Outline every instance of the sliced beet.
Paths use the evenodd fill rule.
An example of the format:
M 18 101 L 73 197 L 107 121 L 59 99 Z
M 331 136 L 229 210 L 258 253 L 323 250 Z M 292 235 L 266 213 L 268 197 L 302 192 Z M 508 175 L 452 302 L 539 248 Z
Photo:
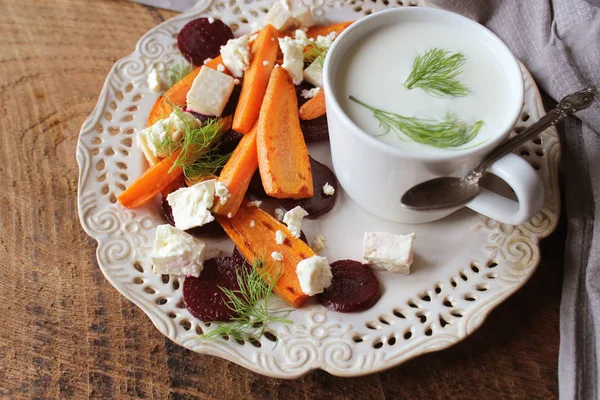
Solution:
M 178 36 L 178 47 L 184 57 L 190 62 L 195 65 L 203 65 L 204 59 L 217 57 L 220 53 L 220 47 L 226 44 L 228 40 L 235 38 L 232 31 L 223 21 L 216 19 L 200 18 L 191 21 L 183 27 Z
M 260 199 L 264 199 L 270 197 L 266 193 L 264 189 L 262 181 L 259 170 L 257 169 L 253 176 L 251 180 L 247 191 L 255 197 Z
M 228 154 L 233 152 L 241 140 L 242 135 L 232 130 L 229 130 L 222 135 L 217 146 L 218 153 L 223 155 Z
M 305 142 L 316 142 L 330 139 L 329 136 L 327 121 L 327 117 L 328 116 L 324 115 L 313 120 L 300 120 L 300 126 L 304 136 Z
M 231 256 L 242 265 L 245 260 L 245 259 L 239 250 L 236 245 Z M 300 239 L 307 244 L 308 244 L 307 238 L 304 232 L 302 230 L 300 233 Z M 275 240 L 274 236 L 272 240 Z M 240 259 L 242 262 L 240 263 Z
M 237 315 L 227 306 L 228 299 L 221 289 L 221 287 L 233 290 L 240 290 L 236 276 L 236 270 L 243 267 L 237 260 L 232 257 L 217 257 L 205 261 L 203 270 L 198 278 L 189 276 L 185 278 L 183 285 L 183 300 L 187 310 L 195 317 L 202 321 L 227 321 Z
M 332 209 L 335 204 L 338 192 L 338 183 L 335 174 L 325 165 L 315 160 L 311 156 L 310 162 L 313 179 L 314 194 L 311 198 L 298 200 L 286 199 L 281 202 L 284 208 L 290 210 L 299 205 L 308 212 L 307 218 L 312 219 L 317 218 L 325 214 Z M 326 183 L 332 186 L 335 190 L 334 195 L 327 195 L 323 192 L 323 188 Z
M 359 262 L 351 260 L 340 260 L 331 264 L 331 269 L 333 277 L 331 286 L 326 289 L 323 293 L 317 296 L 318 301 L 324 306 L 333 311 L 340 312 L 358 312 L 366 310 L 370 308 L 377 302 L 381 295 L 380 285 L 373 271 L 368 267 L 364 266 Z
M 225 232 L 219 223 L 215 220 L 207 224 L 197 227 L 186 230 L 186 232 L 194 236 L 199 237 L 219 237 L 225 235 Z M 175 227 L 174 217 L 173 219 L 172 209 L 165 198 L 163 196 L 161 203 L 161 210 L 164 218 L 167 223 Z
M 225 107 L 222 114 L 224 116 L 226 116 L 234 114 L 235 110 L 236 110 L 241 92 L 242 86 L 242 82 L 240 82 L 240 84 L 235 85 L 233 90 Z
M 208 116 L 203 114 L 198 113 L 194 111 L 188 110 L 184 110 L 196 118 L 202 126 L 203 125 L 207 123 L 207 122 L 212 120 L 216 118 L 217 117 L 212 116 Z

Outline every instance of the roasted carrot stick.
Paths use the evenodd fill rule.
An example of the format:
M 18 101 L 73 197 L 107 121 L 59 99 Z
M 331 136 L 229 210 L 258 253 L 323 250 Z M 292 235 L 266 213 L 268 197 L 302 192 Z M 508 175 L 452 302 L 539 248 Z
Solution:
M 254 125 L 258 117 L 270 74 L 273 68 L 279 47 L 278 41 L 279 33 L 273 26 L 267 25 L 259 34 L 252 47 L 252 59 L 249 67 L 245 74 L 238 104 L 234 114 L 233 129 L 238 132 L 244 134 L 248 133 Z
M 253 263 L 259 259 L 266 265 L 265 271 L 272 276 L 276 273 L 281 274 L 275 286 L 274 292 L 287 303 L 295 307 L 301 307 L 309 296 L 303 293 L 296 272 L 296 267 L 299 262 L 315 255 L 312 249 L 300 239 L 293 237 L 287 227 L 259 208 L 255 207 L 248 207 L 244 203 L 232 219 L 217 214 L 216 218 L 242 254 L 249 263 Z M 287 237 L 282 244 L 276 244 L 275 237 L 277 229 Z M 279 263 L 273 259 L 271 255 L 274 251 L 282 254 L 283 258 Z
M 182 168 L 173 165 L 172 159 L 167 157 L 148 169 L 135 181 L 118 197 L 118 201 L 126 208 L 135 208 L 143 205 L 168 186 L 174 181 L 180 178 L 183 174 Z M 176 154 L 171 157 L 176 158 Z
M 314 188 L 307 147 L 300 126 L 295 88 L 287 71 L 282 68 L 275 68 L 271 75 L 259 117 L 257 131 L 257 149 L 259 169 L 265 191 L 270 196 L 278 198 L 289 198 L 298 199 L 312 197 Z
M 335 31 L 338 35 L 355 21 L 347 21 L 345 22 L 337 23 L 328 25 L 320 26 L 314 26 L 308 29 L 306 33 L 308 38 L 317 39 L 318 36 L 326 36 Z
M 325 98 L 323 90 L 319 90 L 317 94 L 312 98 L 302 105 L 299 110 L 299 116 L 301 120 L 312 120 L 318 118 L 326 114 L 326 109 Z
M 256 146 L 256 124 L 253 129 L 243 137 L 218 177 L 218 181 L 222 182 L 228 189 L 230 196 L 224 205 L 217 201 L 212 211 L 217 214 L 225 216 L 236 214 L 243 200 L 253 175 L 258 166 L 258 162 Z
M 186 105 L 187 95 L 195 79 L 199 73 L 202 66 L 199 66 L 172 87 L 163 95 L 158 98 L 151 111 L 148 121 L 148 126 L 152 125 L 159 120 L 168 117 L 173 110 L 171 103 L 180 106 Z M 217 69 L 218 65 L 222 63 L 222 56 L 220 55 L 203 66 L 207 67 Z

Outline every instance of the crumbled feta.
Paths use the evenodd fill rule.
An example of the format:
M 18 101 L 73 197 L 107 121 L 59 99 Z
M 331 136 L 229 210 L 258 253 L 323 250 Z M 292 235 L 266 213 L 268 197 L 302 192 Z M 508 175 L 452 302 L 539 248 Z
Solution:
M 192 115 L 186 112 L 178 113 L 172 112 L 168 118 L 159 120 L 149 127 L 137 133 L 137 138 L 136 142 L 150 164 L 153 165 L 157 162 L 159 157 L 163 157 L 165 154 L 159 154 L 159 150 L 156 146 L 162 143 L 168 136 L 175 145 L 182 139 L 185 127 L 188 125 L 194 127 L 200 123 Z
M 303 77 L 305 81 L 317 87 L 321 88 L 323 87 L 322 64 L 320 60 L 314 60 L 303 72 Z
M 214 202 L 216 180 L 212 179 L 198 183 L 192 186 L 179 189 L 167 196 L 167 200 L 172 209 L 175 226 L 180 229 L 185 230 L 206 224 L 214 220 L 210 210 Z
M 208 17 L 208 22 L 211 24 L 213 24 L 215 20 L 213 17 Z
M 170 274 L 184 276 L 191 276 L 198 277 L 203 269 L 203 263 L 207 246 L 204 242 L 170 225 L 166 224 L 157 227 L 151 259 L 153 266 L 153 271 L 158 274 Z
M 305 31 L 301 29 L 297 29 L 294 34 L 294 42 L 298 44 L 303 46 L 307 46 L 309 44 L 309 40 Z
M 234 79 L 234 84 L 236 85 L 238 85 L 242 82 L 238 79 Z
M 287 70 L 292 78 L 294 84 L 297 85 L 301 83 L 303 79 L 304 57 L 303 53 L 304 47 L 293 39 L 289 37 L 279 38 L 279 45 L 283 54 L 283 61 L 282 67 Z
M 336 189 L 327 182 L 323 187 L 323 193 L 328 196 L 330 196 L 334 194 Z
M 249 38 L 247 34 L 238 38 L 230 39 L 225 46 L 221 46 L 220 52 L 223 58 L 223 63 L 232 74 L 236 77 L 242 77 L 244 73 L 248 68 L 250 63 L 250 57 Z
M 283 244 L 286 238 L 285 234 L 282 231 L 278 230 L 277 229 L 275 236 L 276 244 Z
M 306 294 L 310 296 L 323 292 L 325 288 L 330 287 L 333 277 L 330 266 L 325 257 L 317 256 L 313 256 L 299 262 L 296 268 L 296 272 L 299 280 L 302 291 Z
M 297 27 L 309 27 L 313 25 L 313 20 L 311 12 L 309 8 L 303 4 L 302 0 L 282 0 L 275 3 L 265 17 L 264 23 L 271 25 L 280 31 L 288 30 Z
M 311 247 L 315 253 L 319 253 L 325 249 L 326 247 L 326 237 L 320 233 L 318 233 L 314 238 L 311 244 Z
M 218 64 L 217 69 L 219 72 L 223 72 L 225 71 L 225 67 L 221 62 L 220 64 Z
M 269 64 L 270 63 L 266 60 L 265 60 L 262 62 L 263 66 L 268 66 Z
M 369 264 L 373 269 L 386 270 L 397 273 L 409 274 L 411 265 L 413 261 L 413 242 L 416 237 L 414 233 L 407 235 L 399 235 L 382 232 L 365 232 L 363 247 L 363 264 Z
M 276 261 L 282 261 L 284 257 L 283 256 L 281 253 L 275 251 L 271 253 L 271 255 L 272 259 Z
M 252 220 L 249 225 L 251 227 L 255 227 L 255 222 L 256 221 Z
M 230 220 L 233 216 L 233 215 L 230 211 L 227 215 L 227 216 Z
M 204 66 L 205 65 L 209 63 L 209 62 L 213 60 L 213 59 L 209 57 L 207 58 L 203 61 Z
M 337 32 L 331 32 L 331 33 L 325 36 L 318 36 L 315 42 L 318 47 L 327 49 L 330 47 L 337 36 Z
M 321 89 L 320 87 L 316 87 L 308 90 L 304 89 L 301 92 L 301 96 L 306 99 L 309 99 L 314 97 Z
M 219 201 L 221 205 L 224 205 L 231 196 L 229 192 L 227 187 L 221 182 L 217 181 L 215 185 L 215 195 L 219 197 Z
M 300 237 L 302 220 L 302 219 L 309 214 L 300 206 L 296 206 L 296 207 L 289 211 L 285 213 L 283 217 L 283 221 L 287 226 L 293 236 L 297 238 Z
M 162 92 L 165 88 L 165 84 L 157 69 L 158 68 L 153 67 L 149 73 L 147 78 L 147 82 L 149 89 L 155 92 Z
M 212 258 L 219 257 L 223 255 L 223 251 L 219 249 L 212 249 L 209 254 L 209 258 Z
M 192 86 L 187 94 L 187 108 L 198 113 L 209 116 L 221 116 L 224 109 L 234 88 L 233 78 L 228 75 L 210 68 L 201 68 L 199 73 L 193 82 Z
M 258 38 L 258 34 L 254 33 L 256 34 L 251 35 L 249 38 L 249 42 L 253 42 Z
M 285 213 L 287 211 L 281 208 L 276 208 L 274 211 L 275 217 L 278 221 L 282 221 Z
M 251 201 L 247 202 L 246 207 L 255 207 L 259 208 L 262 204 L 262 201 L 258 200 L 254 200 L 256 201 Z

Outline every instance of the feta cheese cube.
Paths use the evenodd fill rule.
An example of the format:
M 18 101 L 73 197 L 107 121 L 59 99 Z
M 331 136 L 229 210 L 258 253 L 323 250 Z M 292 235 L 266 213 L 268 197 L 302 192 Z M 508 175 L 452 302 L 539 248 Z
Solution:
M 216 181 L 215 186 L 215 195 L 219 197 L 219 201 L 221 205 L 224 205 L 231 196 L 232 195 L 228 192 L 228 188 L 222 182 Z
M 282 254 L 278 252 L 275 251 L 271 253 L 271 256 L 273 260 L 278 261 L 278 262 L 283 260 L 284 258 Z
M 151 258 L 153 265 L 153 271 L 158 274 L 167 274 L 198 277 L 203 269 L 203 263 L 207 246 L 204 242 L 190 235 L 175 227 L 165 224 L 157 227 L 153 250 L 151 254 Z
M 326 237 L 320 233 L 318 233 L 314 238 L 311 244 L 311 247 L 315 253 L 319 253 L 325 249 L 326 247 Z
M 301 83 L 303 79 L 304 56 L 303 52 L 304 50 L 304 46 L 298 43 L 293 39 L 289 37 L 279 38 L 279 43 L 283 56 L 284 63 L 283 61 L 282 67 L 287 70 L 292 78 L 294 84 L 297 85 Z
M 271 25 L 280 31 L 283 31 L 298 27 L 309 27 L 313 25 L 313 20 L 311 12 L 309 8 L 305 6 L 301 0 L 280 0 L 274 4 L 265 17 L 265 24 L 269 24 Z
M 320 87 L 316 87 L 308 90 L 304 89 L 301 92 L 301 96 L 306 99 L 309 99 L 314 97 L 321 89 Z
M 327 182 L 323 187 L 323 193 L 328 196 L 330 196 L 334 194 L 336 189 Z
M 213 206 L 215 191 L 215 184 L 216 180 L 212 179 L 198 183 L 190 187 L 181 188 L 167 196 L 167 201 L 172 208 L 173 217 L 177 228 L 185 230 L 206 224 L 214 220 L 214 218 L 209 209 Z
M 296 272 L 299 280 L 302 291 L 306 294 L 310 296 L 323 292 L 325 288 L 330 287 L 333 277 L 330 266 L 325 257 L 313 256 L 299 262 L 296 268 Z
M 148 75 L 147 80 L 147 82 L 149 89 L 155 92 L 161 92 L 165 90 L 165 83 L 158 71 L 157 68 L 153 67 Z
M 223 58 L 223 63 L 235 77 L 242 77 L 244 73 L 248 68 L 250 63 L 250 57 L 249 38 L 247 34 L 238 38 L 228 40 L 225 46 L 221 46 L 220 52 Z
M 277 229 L 275 236 L 276 244 L 283 244 L 286 238 L 285 234 L 282 231 L 278 230 Z
M 287 226 L 293 236 L 297 238 L 300 237 L 302 219 L 309 214 L 300 206 L 296 206 L 295 208 L 285 213 L 283 217 L 283 221 Z
M 413 242 L 416 237 L 414 233 L 407 235 L 399 235 L 382 232 L 365 232 L 363 247 L 363 264 L 369 264 L 373 269 L 386 270 L 396 273 L 409 274 L 411 265 L 413 261 Z
M 153 165 L 158 162 L 158 158 L 164 156 L 164 154 L 159 154 L 159 150 L 157 146 L 165 141 L 169 137 L 175 146 L 182 139 L 186 126 L 196 126 L 200 123 L 192 115 L 186 112 L 178 113 L 172 112 L 168 118 L 162 119 L 156 122 L 151 126 L 137 133 L 137 144 L 144 154 L 149 163 Z
M 210 68 L 203 67 L 195 79 L 187 95 L 187 108 L 192 111 L 209 116 L 221 116 L 224 109 L 234 88 L 234 79 L 228 75 Z
M 322 64 L 319 60 L 314 61 L 304 70 L 303 75 L 304 80 L 313 85 L 317 87 L 322 88 L 323 87 Z

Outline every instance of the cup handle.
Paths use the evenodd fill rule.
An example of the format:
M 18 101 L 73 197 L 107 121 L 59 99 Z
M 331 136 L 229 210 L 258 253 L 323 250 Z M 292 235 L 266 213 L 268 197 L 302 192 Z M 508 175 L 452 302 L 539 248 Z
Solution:
M 487 170 L 505 181 L 515 192 L 518 201 L 514 201 L 482 188 L 480 194 L 465 206 L 477 212 L 500 222 L 512 225 L 519 225 L 528 221 L 542 208 L 544 201 L 544 188 L 537 172 L 522 158 L 514 154 L 510 153 L 496 161 Z

